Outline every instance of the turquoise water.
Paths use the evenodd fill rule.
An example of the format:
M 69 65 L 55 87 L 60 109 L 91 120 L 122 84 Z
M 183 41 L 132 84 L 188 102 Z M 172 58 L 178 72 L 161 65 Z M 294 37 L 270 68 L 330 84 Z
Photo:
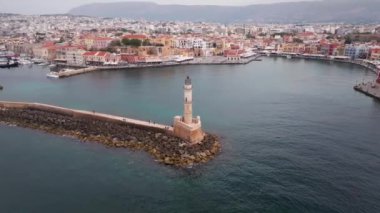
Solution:
M 0 69 L 0 84 L 5 87 L 0 93 L 0 100 L 7 100 L 40 102 L 81 109 L 92 110 L 170 124 L 173 116 L 182 112 L 182 84 L 187 75 L 192 76 L 194 89 L 194 111 L 201 116 L 205 130 L 221 136 L 223 148 L 221 155 L 209 163 L 192 169 L 179 170 L 157 164 L 145 153 L 106 148 L 102 146 L 15 127 L 0 126 L 0 212 L 380 212 L 380 103 L 352 90 L 355 82 L 373 78 L 375 74 L 353 65 L 309 61 L 266 58 L 262 61 L 240 66 L 193 66 L 152 69 L 99 72 L 58 80 L 46 79 L 47 69 L 37 66 L 12 69 Z

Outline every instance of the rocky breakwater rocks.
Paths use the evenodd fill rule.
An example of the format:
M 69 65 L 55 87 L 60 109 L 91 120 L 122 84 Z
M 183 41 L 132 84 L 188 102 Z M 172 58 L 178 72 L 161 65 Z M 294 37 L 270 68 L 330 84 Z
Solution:
M 165 133 L 148 129 L 137 128 L 126 123 L 120 122 L 109 122 L 87 118 L 78 118 L 60 114 L 40 110 L 30 109 L 18 109 L 0 108 L 0 122 L 10 125 L 14 125 L 26 128 L 41 130 L 45 132 L 63 136 L 68 136 L 76 138 L 84 142 L 94 142 L 101 143 L 109 147 L 124 148 L 129 148 L 133 150 L 137 150 L 146 151 L 155 158 L 158 162 L 179 167 L 189 167 L 198 164 L 205 163 L 212 159 L 219 153 L 221 148 L 217 137 L 213 135 L 208 134 L 201 144 L 191 146 L 185 141 L 181 139 Z

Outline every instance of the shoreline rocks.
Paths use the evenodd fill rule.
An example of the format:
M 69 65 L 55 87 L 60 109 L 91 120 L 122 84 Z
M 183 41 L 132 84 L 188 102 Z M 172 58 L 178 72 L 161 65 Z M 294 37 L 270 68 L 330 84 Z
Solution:
M 147 130 L 120 123 L 120 124 L 88 118 L 77 118 L 46 111 L 31 109 L 26 109 L 0 108 L 0 121 L 8 125 L 15 125 L 20 127 L 33 129 L 56 135 L 73 137 L 84 142 L 93 142 L 100 143 L 108 147 L 119 148 L 127 148 L 133 150 L 138 150 L 147 152 L 157 161 L 163 164 L 179 167 L 190 167 L 194 165 L 205 163 L 214 158 L 221 151 L 221 146 L 217 137 L 210 134 L 206 135 L 202 143 L 194 145 L 189 145 L 186 141 L 171 135 L 151 130 Z

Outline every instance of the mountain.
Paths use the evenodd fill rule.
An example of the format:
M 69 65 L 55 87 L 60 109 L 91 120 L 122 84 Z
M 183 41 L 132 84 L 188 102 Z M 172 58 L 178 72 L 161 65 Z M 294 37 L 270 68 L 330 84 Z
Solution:
M 110 17 L 122 17 L 134 19 L 156 20 L 163 21 L 200 21 L 225 23 L 238 22 L 261 22 L 270 23 L 274 22 L 281 23 L 326 22 L 340 22 L 357 23 L 380 22 L 380 0 L 324 0 L 322 1 L 296 2 L 265 4 L 260 4 L 244 6 L 227 6 L 205 5 L 162 5 L 150 2 L 126 2 L 104 3 L 96 3 L 80 6 L 69 11 L 69 14 L 76 15 Z

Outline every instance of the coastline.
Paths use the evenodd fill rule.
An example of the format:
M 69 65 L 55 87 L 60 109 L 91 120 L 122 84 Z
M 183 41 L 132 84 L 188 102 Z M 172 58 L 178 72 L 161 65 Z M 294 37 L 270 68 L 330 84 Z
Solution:
M 124 120 L 106 118 L 90 112 L 75 110 L 40 104 L 5 102 L 0 102 L 0 124 L 32 129 L 56 135 L 76 138 L 83 142 L 93 142 L 102 144 L 108 147 L 119 148 L 127 148 L 132 150 L 148 152 L 157 162 L 168 165 L 185 168 L 200 164 L 205 163 L 213 159 L 221 150 L 221 146 L 217 136 L 210 134 L 206 134 L 205 138 L 200 144 L 188 145 L 188 142 L 172 135 L 170 131 L 166 128 L 163 129 L 159 127 L 141 125 L 137 125 Z
M 379 75 L 380 70 L 379 69 L 375 64 L 370 63 L 360 60 L 340 60 L 331 58 L 321 57 L 317 57 L 315 56 L 313 57 L 301 55 L 294 55 L 290 54 L 291 55 L 292 58 L 302 59 L 309 60 L 314 60 L 331 62 L 344 63 L 357 65 L 363 68 L 371 71 L 377 75 Z M 372 98 L 376 100 L 380 100 L 380 85 L 377 83 L 372 81 L 370 82 L 363 82 L 358 84 L 353 87 L 354 90 Z M 287 57 L 289 54 L 272 54 L 274 55 L 270 55 L 270 57 Z
M 269 58 L 270 57 L 285 57 L 290 56 L 293 58 L 299 59 L 312 60 L 329 62 L 333 62 L 351 64 L 358 65 L 364 68 L 368 69 L 376 74 L 378 74 L 378 70 L 375 65 L 368 63 L 365 62 L 361 60 L 343 60 L 331 58 L 329 58 L 325 56 L 311 56 L 296 54 L 289 54 L 283 53 L 281 54 L 270 54 Z
M 368 82 L 366 83 L 362 83 L 354 86 L 354 90 L 366 95 L 367 96 L 368 96 L 375 99 L 375 100 L 380 101 L 380 85 L 377 84 L 372 82 Z
M 184 62 L 167 62 L 159 64 L 132 64 L 121 66 L 90 66 L 82 67 L 84 66 L 75 67 L 80 69 L 75 69 L 67 71 L 59 72 L 50 72 L 47 77 L 58 78 L 65 78 L 82 74 L 95 71 L 108 70 L 118 70 L 129 69 L 152 68 L 172 67 L 176 66 L 197 65 L 243 65 L 248 64 L 254 61 L 260 61 L 261 55 L 255 55 L 255 56 L 242 59 L 238 61 L 229 61 L 226 59 L 221 60 L 221 57 L 213 60 L 207 60 L 203 59 Z M 69 67 L 71 66 L 66 66 Z

